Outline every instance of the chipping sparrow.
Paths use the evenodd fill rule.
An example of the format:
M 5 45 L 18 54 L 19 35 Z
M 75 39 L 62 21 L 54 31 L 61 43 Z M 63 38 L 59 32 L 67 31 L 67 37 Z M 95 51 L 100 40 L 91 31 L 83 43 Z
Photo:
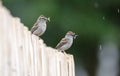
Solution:
M 65 52 L 65 50 L 69 49 L 71 46 L 73 42 L 73 39 L 77 38 L 75 37 L 79 35 L 74 35 L 76 34 L 71 31 L 68 31 L 65 36 L 63 39 L 62 37 L 62 39 L 57 45 L 55 48 L 62 52 Z
M 39 17 L 34 25 L 31 30 L 32 34 L 34 34 L 38 36 L 41 36 L 46 30 L 47 25 L 46 24 L 47 21 L 50 21 L 50 18 L 46 18 L 46 17 L 42 15 L 40 16 Z

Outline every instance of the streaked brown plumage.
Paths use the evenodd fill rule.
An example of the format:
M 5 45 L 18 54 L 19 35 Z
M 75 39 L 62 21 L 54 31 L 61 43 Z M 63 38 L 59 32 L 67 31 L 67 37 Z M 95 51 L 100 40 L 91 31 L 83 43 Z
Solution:
M 46 30 L 47 25 L 46 24 L 47 21 L 50 21 L 50 19 L 45 17 L 46 16 L 41 15 L 37 20 L 33 27 L 31 29 L 31 33 L 35 35 L 39 36 L 43 35 Z
M 74 35 L 76 34 L 71 31 L 68 31 L 65 36 L 65 37 L 61 39 L 61 40 L 57 45 L 55 48 L 58 49 L 58 50 L 63 52 L 68 49 L 72 46 L 73 40 L 77 35 Z

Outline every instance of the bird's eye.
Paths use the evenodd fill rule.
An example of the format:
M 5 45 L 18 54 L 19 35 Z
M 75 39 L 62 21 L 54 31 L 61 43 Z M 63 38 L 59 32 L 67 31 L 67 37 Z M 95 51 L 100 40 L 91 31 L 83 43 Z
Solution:
M 43 20 L 45 20 L 45 18 L 40 18 Z

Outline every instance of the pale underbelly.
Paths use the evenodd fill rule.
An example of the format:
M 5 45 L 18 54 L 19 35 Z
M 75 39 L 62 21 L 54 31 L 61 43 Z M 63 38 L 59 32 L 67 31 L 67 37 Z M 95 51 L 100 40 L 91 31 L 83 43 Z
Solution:
M 73 43 L 68 43 L 64 45 L 59 49 L 63 50 L 66 50 L 70 48 L 72 44 Z
M 45 32 L 46 28 L 42 28 L 40 27 L 35 31 L 33 32 L 35 35 L 40 36 Z

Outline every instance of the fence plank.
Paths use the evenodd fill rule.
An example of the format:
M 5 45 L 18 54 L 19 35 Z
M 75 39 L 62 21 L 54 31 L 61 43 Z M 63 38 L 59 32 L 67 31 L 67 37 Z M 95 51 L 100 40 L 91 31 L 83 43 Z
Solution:
M 0 76 L 75 76 L 74 64 L 74 60 L 72 55 L 66 54 L 64 54 L 50 47 L 46 46 L 46 45 L 43 40 L 36 36 L 31 34 L 31 33 L 28 29 L 28 28 L 24 26 L 25 25 L 21 23 L 19 18 L 15 17 L 12 16 L 8 10 L 4 7 L 3 8 L 2 4 L 0 0 L 0 63 Z

